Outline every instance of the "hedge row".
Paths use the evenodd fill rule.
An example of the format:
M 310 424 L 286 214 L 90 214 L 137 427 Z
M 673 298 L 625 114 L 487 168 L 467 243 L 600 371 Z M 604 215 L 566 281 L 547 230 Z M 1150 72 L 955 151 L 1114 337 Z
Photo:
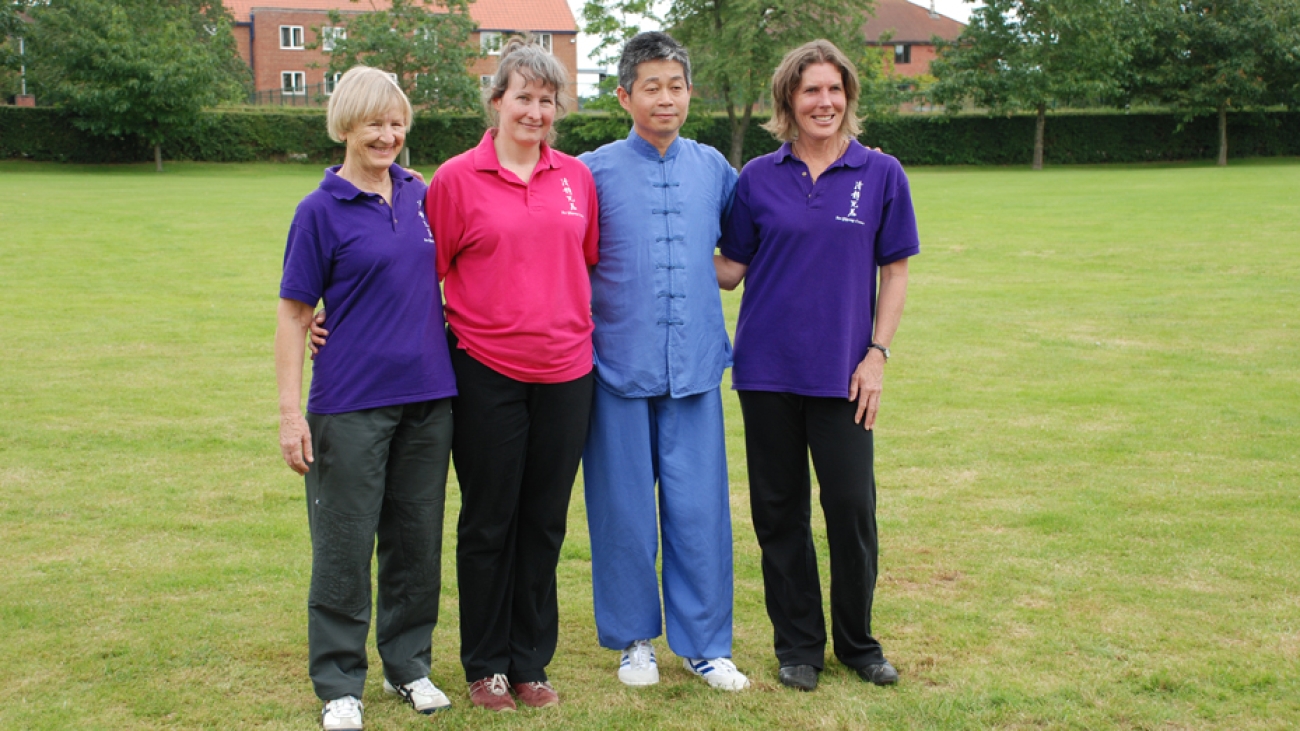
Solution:
M 1048 117 L 1045 135 L 1046 162 L 1059 164 L 1213 159 L 1217 152 L 1217 119 L 1204 116 L 1182 126 L 1174 115 L 1162 113 L 1127 114 L 1065 114 Z M 885 150 L 909 165 L 1023 165 L 1031 161 L 1034 119 L 1027 116 L 995 117 L 901 116 L 866 122 L 862 141 Z M 303 160 L 318 163 L 342 160 L 342 146 L 328 139 L 322 111 L 266 111 L 223 110 L 206 113 L 197 129 L 164 147 L 165 159 L 227 162 Z M 152 147 L 135 138 L 94 138 L 78 130 L 58 108 L 0 107 L 0 157 L 84 163 L 142 162 L 152 160 Z M 1249 112 L 1229 116 L 1229 153 L 1231 157 L 1300 156 L 1300 112 Z M 481 118 L 419 115 L 407 140 L 414 164 L 438 163 L 476 144 L 484 130 Z M 560 122 L 560 149 L 577 154 L 626 135 L 626 124 L 603 116 L 575 114 Z M 726 118 L 694 119 L 691 125 L 695 138 L 724 151 L 730 149 L 730 129 Z M 776 144 L 754 119 L 745 142 L 745 159 L 776 149 Z

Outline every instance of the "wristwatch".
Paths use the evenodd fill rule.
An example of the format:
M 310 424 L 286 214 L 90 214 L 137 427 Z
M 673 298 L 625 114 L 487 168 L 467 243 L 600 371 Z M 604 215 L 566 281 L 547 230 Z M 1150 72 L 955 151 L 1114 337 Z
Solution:
M 879 350 L 883 354 L 886 361 L 888 361 L 890 357 L 890 352 L 889 348 L 885 346 L 878 343 L 870 343 L 869 349 L 875 349 Z

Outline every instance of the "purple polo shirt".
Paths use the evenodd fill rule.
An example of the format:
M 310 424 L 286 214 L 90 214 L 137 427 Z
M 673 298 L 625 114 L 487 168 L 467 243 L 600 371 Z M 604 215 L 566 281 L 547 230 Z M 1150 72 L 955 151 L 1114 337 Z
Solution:
M 327 313 L 328 343 L 315 358 L 307 410 L 317 414 L 331 414 L 432 400 L 457 394 L 447 345 L 441 297 L 435 273 L 435 244 L 424 213 L 425 186 L 394 165 L 389 171 L 393 181 L 391 210 L 379 194 L 365 193 L 337 174 L 338 166 L 328 169 L 320 186 L 298 205 L 288 237 L 279 296 L 313 305 L 323 299 Z
M 733 389 L 784 392 L 808 396 L 847 398 L 850 378 L 872 341 L 878 267 L 919 253 L 919 241 L 907 178 L 896 158 L 867 149 L 853 140 L 844 155 L 812 182 L 805 164 L 792 155 L 789 142 L 775 152 L 749 161 L 740 175 L 733 206 L 720 246 L 723 255 L 748 266 L 734 344 Z

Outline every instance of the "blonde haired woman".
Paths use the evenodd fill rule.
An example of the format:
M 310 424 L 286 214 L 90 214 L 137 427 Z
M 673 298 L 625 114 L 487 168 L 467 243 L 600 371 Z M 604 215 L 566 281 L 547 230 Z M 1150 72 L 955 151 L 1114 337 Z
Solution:
M 431 633 L 437 623 L 445 488 L 452 435 L 451 399 L 456 393 L 438 287 L 432 275 L 436 257 L 424 210 L 426 187 L 395 164 L 413 117 L 410 103 L 386 72 L 357 66 L 342 76 L 329 103 L 327 123 L 331 138 L 347 144 L 343 165 L 329 168 L 319 187 L 299 204 L 287 239 L 275 347 L 280 407 L 280 446 L 287 465 L 305 478 L 312 547 L 312 570 L 308 606 L 309 673 L 316 693 L 323 702 L 322 727 L 334 731 L 362 729 L 362 693 L 367 672 L 366 642 L 371 616 L 370 564 L 377 540 L 379 577 L 376 634 L 386 691 L 402 697 L 415 711 L 426 714 L 449 707 L 448 698 L 430 681 Z M 323 301 L 331 316 L 330 344 L 315 359 L 306 417 L 300 407 L 305 340 L 316 303 Z

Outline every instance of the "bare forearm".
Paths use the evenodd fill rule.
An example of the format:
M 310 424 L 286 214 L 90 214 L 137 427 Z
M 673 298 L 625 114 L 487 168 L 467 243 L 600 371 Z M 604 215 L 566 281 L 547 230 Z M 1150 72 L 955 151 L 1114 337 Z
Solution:
M 908 279 L 907 259 L 904 259 L 881 267 L 879 290 L 877 295 L 873 333 L 873 342 L 889 347 L 900 324 L 906 298 Z
M 301 397 L 306 335 L 313 313 L 311 306 L 293 300 L 281 299 L 277 311 L 277 326 L 275 338 L 275 359 L 280 413 L 299 413 L 301 406 Z
M 729 291 L 734 290 L 744 278 L 748 266 L 732 260 L 721 254 L 714 254 L 714 262 L 719 288 Z

